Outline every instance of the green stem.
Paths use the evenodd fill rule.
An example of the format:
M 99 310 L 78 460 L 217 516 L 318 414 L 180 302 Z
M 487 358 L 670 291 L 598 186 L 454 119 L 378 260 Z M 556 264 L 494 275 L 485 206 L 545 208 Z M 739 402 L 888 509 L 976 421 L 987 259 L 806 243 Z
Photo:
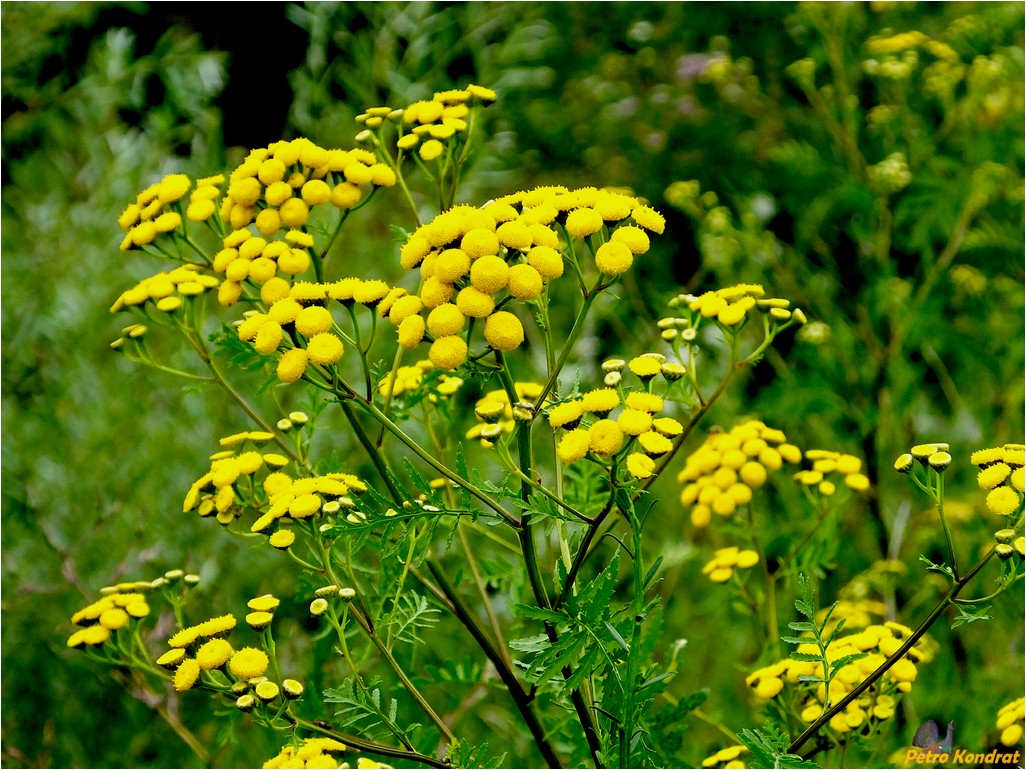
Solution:
M 353 748 L 366 753 L 413 762 L 436 768 L 448 768 L 452 766 L 449 762 L 413 751 L 389 746 L 335 730 L 325 723 L 317 721 L 312 721 L 297 717 L 294 721 L 295 726 L 333 738 L 343 743 L 348 747 Z
M 372 402 L 361 399 L 356 399 L 356 403 L 431 467 L 454 483 L 466 489 L 470 494 L 496 513 L 512 527 L 519 530 L 521 525 L 520 521 L 506 511 L 498 502 L 471 483 L 458 475 L 441 463 L 422 447 L 384 414 Z
M 471 634 L 494 666 L 527 725 L 541 754 L 550 767 L 559 769 L 563 766 L 549 738 L 532 707 L 533 700 L 518 679 L 506 660 L 485 633 L 436 564 L 429 561 L 428 566 L 443 593 L 451 605 L 450 609 Z
M 536 418 L 541 412 L 541 406 L 558 381 L 558 377 L 570 354 L 578 337 L 582 333 L 587 316 L 595 299 L 602 290 L 597 281 L 593 289 L 585 294 L 582 306 L 576 317 L 570 332 L 561 350 L 560 355 L 535 403 L 535 412 L 531 420 Z

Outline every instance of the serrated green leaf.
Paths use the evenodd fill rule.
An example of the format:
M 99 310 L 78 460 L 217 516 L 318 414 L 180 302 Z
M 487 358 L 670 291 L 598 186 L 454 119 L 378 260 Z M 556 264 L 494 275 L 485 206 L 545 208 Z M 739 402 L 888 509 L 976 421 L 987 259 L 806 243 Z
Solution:
M 534 606 L 521 603 L 515 605 L 518 614 L 527 617 L 552 624 L 566 624 L 571 618 L 564 613 Z
M 794 651 L 789 654 L 790 659 L 802 662 L 822 662 L 822 656 L 818 654 L 801 653 L 801 652 Z
M 830 678 L 832 679 L 836 673 L 849 664 L 858 660 L 868 657 L 868 653 L 861 652 L 863 653 L 856 653 L 844 656 L 834 661 L 831 661 L 830 670 Z
M 815 623 L 807 621 L 793 621 L 788 623 L 788 628 L 797 631 L 806 631 L 814 633 L 814 634 L 819 630 Z
M 779 638 L 787 643 L 799 645 L 813 643 L 815 642 L 814 637 L 804 637 L 782 636 Z
M 814 683 L 824 683 L 826 680 L 823 678 L 811 675 L 801 674 L 797 676 L 798 681 Z

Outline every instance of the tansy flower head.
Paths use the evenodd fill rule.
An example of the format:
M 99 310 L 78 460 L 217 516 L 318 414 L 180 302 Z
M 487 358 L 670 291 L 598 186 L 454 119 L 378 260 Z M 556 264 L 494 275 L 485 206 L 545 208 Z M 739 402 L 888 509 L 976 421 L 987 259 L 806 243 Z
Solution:
M 249 679 L 263 675 L 269 664 L 269 659 L 264 651 L 250 647 L 245 647 L 233 653 L 229 661 L 229 671 L 236 677 L 240 679 Z
M 193 658 L 187 658 L 182 661 L 176 669 L 173 678 L 173 683 L 176 690 L 180 692 L 186 691 L 192 688 L 195 684 L 199 677 L 201 669 L 199 662 Z

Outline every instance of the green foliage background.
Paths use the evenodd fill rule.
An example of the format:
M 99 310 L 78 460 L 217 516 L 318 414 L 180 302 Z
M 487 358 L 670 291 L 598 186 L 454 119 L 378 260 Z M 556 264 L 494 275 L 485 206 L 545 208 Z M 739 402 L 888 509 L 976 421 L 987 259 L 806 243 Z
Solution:
M 888 468 L 896 455 L 918 441 L 949 440 L 955 460 L 953 493 L 980 512 L 967 457 L 972 449 L 1023 439 L 1023 7 L 1021 3 L 830 4 L 606 3 L 358 3 L 270 4 L 222 29 L 219 14 L 175 4 L 3 3 L 3 87 L 3 614 L 2 757 L 6 766 L 190 766 L 196 760 L 149 705 L 122 695 L 117 679 L 64 647 L 70 614 L 102 585 L 183 566 L 203 574 L 202 604 L 216 614 L 264 591 L 287 596 L 291 587 L 277 554 L 246 547 L 180 509 L 180 501 L 218 437 L 247 427 L 219 396 L 132 364 L 108 350 L 121 325 L 106 307 L 149 269 L 122 257 L 115 218 L 137 191 L 170 171 L 202 176 L 232 167 L 249 148 L 304 134 L 323 146 L 351 146 L 356 114 L 369 105 L 406 103 L 472 81 L 500 92 L 463 199 L 477 204 L 505 192 L 550 183 L 629 187 L 668 216 L 668 229 L 624 285 L 625 302 L 596 324 L 582 345 L 581 364 L 628 351 L 638 329 L 657 347 L 656 321 L 674 294 L 738 282 L 763 283 L 830 327 L 825 336 L 799 335 L 756 367 L 712 416 L 727 427 L 739 416 L 757 415 L 804 446 L 839 449 L 866 456 L 877 494 L 844 517 L 820 594 L 826 599 L 881 557 L 901 558 L 910 576 L 887 596 L 910 625 L 931 594 L 916 557 L 937 552 L 943 542 L 921 498 Z M 760 658 L 742 613 L 727 610 L 700 571 L 712 545 L 706 532 L 695 541 L 672 482 L 659 486 L 667 562 L 665 643 L 688 638 L 675 693 L 710 688 L 706 712 L 737 730 L 756 722 L 739 670 Z M 924 668 L 892 742 L 903 746 L 920 719 L 958 717 L 959 743 L 977 750 L 993 743 L 996 708 L 1023 693 L 1022 586 L 1013 600 L 996 604 L 991 622 L 933 633 L 943 652 Z M 865 41 L 888 30 L 946 39 L 964 63 L 989 59 L 938 96 L 917 80 L 886 82 L 864 73 Z M 384 256 L 398 269 L 386 206 L 378 201 L 349 240 L 354 265 Z M 274 739 L 241 726 L 215 759 L 227 765 L 254 766 L 278 751 Z M 903 151 L 913 177 L 906 189 L 884 194 L 866 183 L 865 167 Z M 188 697 L 177 715 L 212 746 L 232 733 Z M 714 729 L 692 719 L 680 757 L 694 763 L 724 742 Z M 982 513 L 957 529 L 967 553 L 990 541 Z M 803 89 L 787 67 L 804 57 L 815 61 L 811 90 Z M 674 183 L 689 180 L 718 197 L 700 199 Z

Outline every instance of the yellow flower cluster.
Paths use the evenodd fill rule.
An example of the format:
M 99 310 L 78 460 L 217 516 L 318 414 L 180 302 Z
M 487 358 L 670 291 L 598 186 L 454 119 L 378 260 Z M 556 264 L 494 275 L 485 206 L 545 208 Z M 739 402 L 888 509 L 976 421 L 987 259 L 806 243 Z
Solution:
M 1016 746 L 1022 741 L 1024 733 L 1024 723 L 1026 723 L 1026 699 L 1021 697 L 1005 705 L 999 710 L 996 725 L 997 729 L 1001 731 L 1000 741 L 1003 746 Z
M 714 558 L 706 564 L 702 571 L 712 582 L 723 583 L 729 580 L 733 575 L 736 568 L 748 569 L 756 565 L 759 560 L 758 552 L 751 550 L 741 550 L 737 547 L 720 548 L 714 552 Z
M 501 389 L 487 392 L 475 403 L 475 415 L 478 421 L 466 434 L 467 439 L 479 439 L 482 446 L 486 448 L 492 447 L 496 439 L 504 433 L 511 433 L 515 424 L 514 409 L 518 404 L 511 404 L 507 392 Z M 519 402 L 523 402 L 522 408 L 533 408 L 533 403 L 541 394 L 544 385 L 531 382 L 515 382 L 514 388 Z
M 922 48 L 937 58 L 948 61 L 958 61 L 958 55 L 949 45 L 941 41 L 936 40 L 917 30 L 884 36 L 876 36 L 869 38 L 865 45 L 867 52 L 872 55 L 891 55 Z
M 447 145 L 451 145 L 467 132 L 471 105 L 488 105 L 495 101 L 496 93 L 490 89 L 472 84 L 464 88 L 435 93 L 432 99 L 415 102 L 402 109 L 394 110 L 388 107 L 373 107 L 358 115 L 356 120 L 368 130 L 374 130 L 384 126 L 386 119 L 397 123 L 399 134 L 395 144 L 400 151 L 411 151 L 419 146 L 418 152 L 422 160 L 430 162 L 439 158 L 445 153 Z M 356 138 L 361 141 L 366 135 L 362 132 Z
M 401 249 L 400 262 L 409 271 L 419 267 L 422 283 L 418 296 L 420 307 L 412 298 L 396 306 L 389 319 L 397 324 L 400 346 L 413 350 L 428 334 L 432 340 L 429 357 L 436 367 L 447 371 L 458 367 L 468 358 L 468 341 L 461 336 L 469 319 L 484 319 L 484 338 L 491 349 L 502 351 L 516 350 L 525 340 L 523 324 L 513 312 L 495 309 L 511 300 L 530 302 L 541 296 L 548 281 L 562 276 L 565 267 L 556 225 L 562 225 L 570 236 L 584 238 L 628 218 L 653 231 L 662 233 L 664 222 L 660 214 L 627 196 L 591 188 L 572 192 L 563 187 L 546 187 L 497 199 L 481 208 L 457 205 L 416 230 Z M 649 250 L 649 240 L 643 228 L 633 225 L 620 225 L 595 252 L 600 271 L 615 276 L 629 268 L 634 256 Z
M 394 375 L 390 372 L 385 375 L 378 384 L 378 393 L 384 397 L 397 396 L 419 390 L 424 383 L 426 376 L 434 370 L 434 365 L 428 360 L 422 360 L 411 366 L 402 366 L 397 369 Z M 464 382 L 461 378 L 443 374 L 433 381 L 433 389 L 428 397 L 432 402 L 436 401 L 438 396 L 446 397 L 455 394 L 462 386 Z
M 626 453 L 625 465 L 629 474 L 638 479 L 645 479 L 654 475 L 657 459 L 673 450 L 673 439 L 683 433 L 683 426 L 674 418 L 657 416 L 664 406 L 663 398 L 653 393 L 639 391 L 627 393 L 622 402 L 620 390 L 608 387 L 589 391 L 578 399 L 564 402 L 551 408 L 548 413 L 549 424 L 555 430 L 565 430 L 557 445 L 557 453 L 562 462 L 569 464 L 579 461 L 591 453 L 601 458 Z M 651 360 L 657 371 L 661 364 L 656 358 L 646 358 L 644 367 L 648 367 Z M 648 368 L 639 367 L 641 379 L 648 380 Z M 585 428 L 580 425 L 586 414 L 592 420 Z M 610 416 L 613 410 L 621 408 L 615 419 Z M 631 362 L 641 361 L 643 356 Z
M 810 449 L 805 452 L 805 458 L 813 463 L 811 468 L 797 472 L 793 477 L 803 486 L 815 491 L 823 497 L 830 497 L 837 491 L 837 484 L 829 477 L 840 476 L 843 484 L 858 492 L 866 491 L 870 485 L 869 479 L 861 471 L 863 462 L 855 456 L 830 450 Z
M 285 383 L 292 383 L 304 376 L 309 365 L 331 366 L 338 362 L 344 353 L 344 342 L 334 330 L 335 322 L 331 312 L 326 306 L 329 299 L 347 303 L 354 301 L 354 291 L 369 305 L 380 304 L 384 296 L 389 294 L 389 287 L 381 281 L 363 281 L 348 279 L 331 284 L 301 282 L 290 286 L 283 279 L 273 278 L 263 287 L 262 298 L 269 306 L 267 312 L 249 311 L 237 326 L 237 333 L 242 340 L 252 343 L 256 350 L 265 355 L 273 354 L 283 347 L 287 348 L 279 358 L 276 372 L 279 380 Z M 273 291 L 265 291 L 273 285 Z
M 183 502 L 183 513 L 196 509 L 201 516 L 215 515 L 220 523 L 228 525 L 242 512 L 236 503 L 239 496 L 236 485 L 266 466 L 282 467 L 288 464 L 288 457 L 275 453 L 262 453 L 256 449 L 240 451 L 246 443 L 261 445 L 272 439 L 274 435 L 261 431 L 239 433 L 223 438 L 220 443 L 227 448 L 210 456 L 210 469 L 192 484 Z
M 203 671 L 226 671 L 235 681 L 230 691 L 238 697 L 236 704 L 241 710 L 251 710 L 258 700 L 269 703 L 283 693 L 285 698 L 299 698 L 303 690 L 302 685 L 294 680 L 285 679 L 280 687 L 263 676 L 271 662 L 265 650 L 252 647 L 234 648 L 226 637 L 237 625 L 236 618 L 230 614 L 211 619 L 179 630 L 167 640 L 169 649 L 155 660 L 158 665 L 173 672 L 172 679 L 175 689 L 181 692 L 192 689 L 200 680 Z M 265 629 L 270 624 L 280 600 L 269 594 L 248 601 L 248 607 L 251 611 L 246 617 L 247 623 L 255 630 Z
M 724 748 L 712 755 L 702 760 L 702 768 L 744 768 L 747 766 L 744 760 L 740 759 L 741 755 L 748 753 L 749 750 L 744 745 L 735 745 Z
M 347 495 L 366 491 L 367 485 L 355 476 L 344 473 L 329 473 L 325 475 L 295 479 L 280 471 L 269 474 L 263 481 L 263 490 L 267 496 L 267 512 L 258 517 L 251 526 L 251 532 L 266 532 L 286 516 L 296 520 L 306 519 L 320 513 L 330 516 L 352 509 L 355 503 Z M 360 523 L 356 512 L 348 512 L 345 518 L 352 523 Z M 272 545 L 281 546 L 272 541 Z
M 323 737 L 305 739 L 300 746 L 286 745 L 278 755 L 268 760 L 263 764 L 263 768 L 338 768 L 342 766 L 341 761 L 334 754 L 346 751 L 346 745 L 334 739 Z
M 346 751 L 347 747 L 339 741 L 325 737 L 305 738 L 300 746 L 285 746 L 278 755 L 263 764 L 262 768 L 350 768 L 349 762 L 343 762 L 334 755 Z M 391 770 L 391 766 L 365 757 L 358 757 L 356 767 L 360 770 Z
M 307 249 L 314 248 L 314 238 L 305 230 L 316 206 L 329 203 L 337 209 L 351 209 L 365 197 L 365 188 L 394 185 L 396 174 L 366 149 L 325 149 L 304 138 L 294 140 L 276 142 L 264 148 L 251 151 L 242 164 L 231 173 L 219 216 L 234 229 L 224 239 L 224 247 L 214 258 L 212 269 L 227 276 L 218 295 L 223 305 L 230 306 L 240 298 L 244 281 L 260 286 L 279 273 L 292 276 L 305 272 L 311 261 Z M 255 227 L 256 235 L 247 228 Z
M 116 313 L 128 307 L 138 307 L 152 301 L 158 310 L 171 313 L 180 308 L 185 300 L 203 294 L 210 289 L 218 286 L 220 282 L 217 278 L 200 272 L 199 266 L 188 264 L 146 278 L 121 294 L 110 308 L 110 313 Z
M 733 428 L 728 432 L 711 432 L 701 447 L 689 456 L 677 478 L 678 482 L 685 485 L 680 497 L 682 505 L 691 508 L 691 521 L 697 527 L 708 526 L 714 512 L 721 516 L 729 516 L 735 509 L 751 500 L 753 490 L 766 482 L 769 472 L 780 469 L 784 462 L 795 464 L 801 462 L 802 452 L 797 446 L 787 443 L 785 434 L 757 420 L 750 420 Z
M 101 645 L 109 639 L 113 633 L 127 626 L 134 620 L 147 616 L 150 610 L 144 594 L 133 590 L 110 593 L 73 614 L 72 623 L 82 627 L 71 635 L 67 641 L 67 646 L 71 648 Z M 149 587 L 148 583 L 126 585 L 125 588 Z
M 838 637 L 827 647 L 827 658 L 831 663 L 849 655 L 865 653 L 866 657 L 851 662 L 841 668 L 830 683 L 829 696 L 832 703 L 844 697 L 895 652 L 912 633 L 911 629 L 893 621 L 880 625 L 871 625 L 858 632 Z M 829 727 L 839 734 L 858 729 L 875 720 L 884 720 L 894 716 L 897 697 L 910 691 L 918 672 L 917 663 L 927 662 L 934 656 L 930 644 L 924 637 L 911 648 L 906 656 L 900 659 L 868 690 L 830 720 Z M 785 684 L 797 685 L 801 689 L 799 707 L 802 720 L 812 723 L 823 714 L 827 687 L 822 683 L 802 683 L 798 676 L 823 676 L 823 663 L 792 660 L 788 658 L 755 671 L 744 680 L 759 699 L 768 700 L 776 698 L 784 689 Z M 806 654 L 820 654 L 815 643 L 798 645 L 797 651 Z
M 791 301 L 780 298 L 765 298 L 765 289 L 759 284 L 740 284 L 734 286 L 706 292 L 698 296 L 684 295 L 678 299 L 678 305 L 685 302 L 687 308 L 699 317 L 713 319 L 728 327 L 737 327 L 755 311 L 765 313 L 770 321 L 777 324 L 786 324 L 793 321 L 804 325 L 807 319 L 800 309 L 791 309 Z M 697 328 L 699 318 L 688 319 L 692 328 Z
M 137 195 L 136 201 L 128 206 L 118 219 L 118 223 L 126 233 L 120 245 L 122 252 L 143 247 L 153 242 L 159 236 L 173 231 L 183 224 L 179 206 L 175 206 L 185 195 L 193 184 L 186 174 L 172 174 L 165 177 L 161 182 L 151 185 Z M 216 186 L 211 185 L 215 198 L 217 193 Z
M 986 503 L 989 510 L 998 515 L 1010 515 L 1022 508 L 1024 488 L 1024 462 L 1026 462 L 1026 447 L 1021 444 L 1005 444 L 1004 446 L 978 450 L 972 453 L 970 460 L 972 464 L 981 468 L 976 478 L 980 488 L 987 491 Z

